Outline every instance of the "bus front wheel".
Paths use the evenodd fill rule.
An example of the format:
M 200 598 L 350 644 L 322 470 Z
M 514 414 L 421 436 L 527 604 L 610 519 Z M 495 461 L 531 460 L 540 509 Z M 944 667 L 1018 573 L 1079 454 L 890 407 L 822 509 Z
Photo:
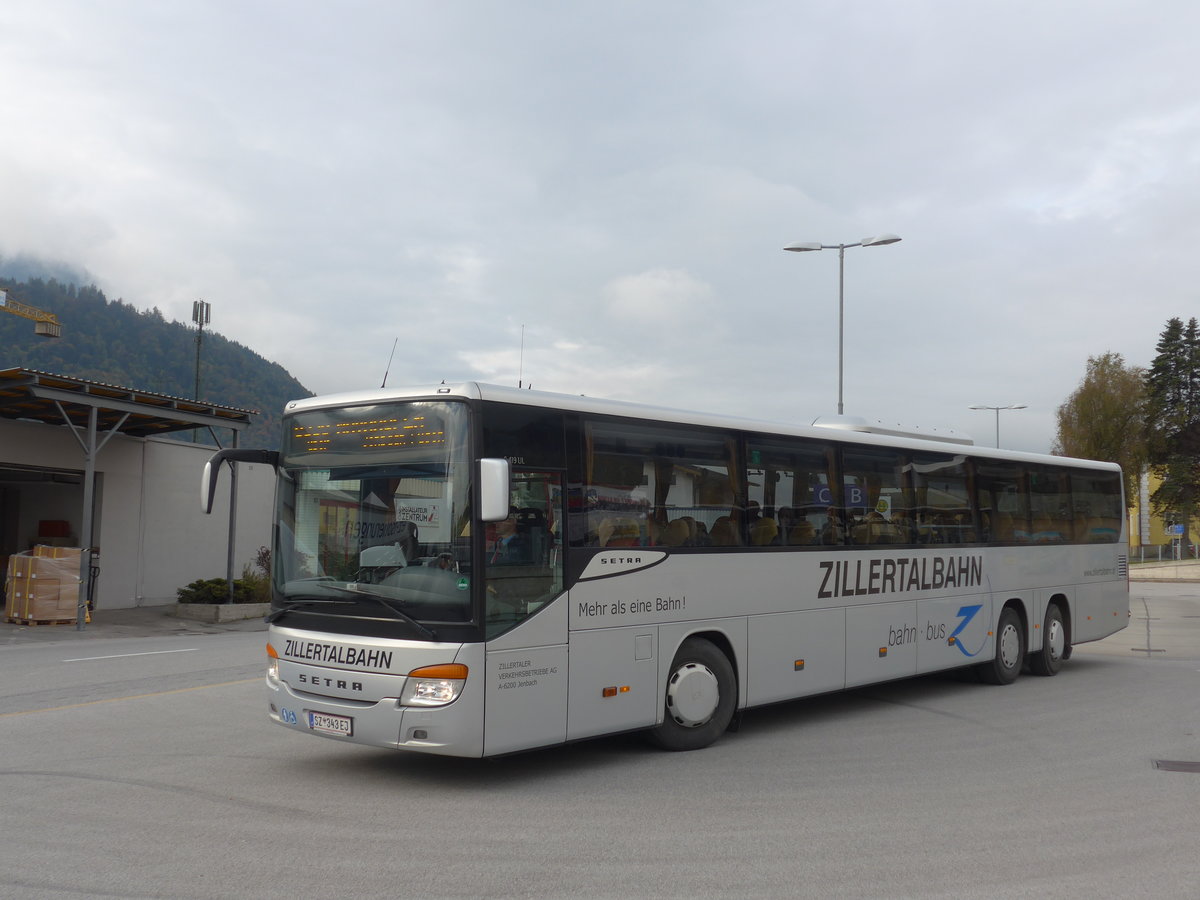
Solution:
M 1060 671 L 1068 652 L 1067 632 L 1064 620 L 1059 606 L 1052 602 L 1047 606 L 1042 637 L 1042 649 L 1032 654 L 1029 661 L 1031 671 L 1035 674 L 1043 676 L 1053 676 Z
M 1016 680 L 1023 666 L 1025 657 L 1025 636 L 1020 617 L 1011 606 L 1002 610 L 996 630 L 995 651 L 992 660 L 981 665 L 978 670 L 981 679 L 989 684 L 1006 685 Z
M 663 723 L 647 733 L 650 740 L 661 748 L 674 751 L 685 751 L 703 748 L 714 742 L 729 726 L 736 707 L 736 683 L 733 668 L 725 654 L 709 641 L 697 638 L 689 638 L 683 642 L 672 663 L 666 691 Z

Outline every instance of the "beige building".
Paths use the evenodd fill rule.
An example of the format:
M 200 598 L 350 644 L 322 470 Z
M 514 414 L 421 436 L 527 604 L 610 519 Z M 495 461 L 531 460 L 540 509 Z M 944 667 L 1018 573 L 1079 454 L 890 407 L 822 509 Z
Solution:
M 1169 526 L 1161 517 L 1153 512 L 1149 499 L 1161 482 L 1160 477 L 1144 472 L 1141 478 L 1126 485 L 1134 502 L 1129 514 L 1129 539 L 1132 557 L 1136 559 L 1159 559 L 1194 558 L 1195 552 L 1184 545 L 1181 534 L 1174 534 L 1169 531 Z M 1194 521 L 1188 543 L 1193 547 L 1200 543 Z

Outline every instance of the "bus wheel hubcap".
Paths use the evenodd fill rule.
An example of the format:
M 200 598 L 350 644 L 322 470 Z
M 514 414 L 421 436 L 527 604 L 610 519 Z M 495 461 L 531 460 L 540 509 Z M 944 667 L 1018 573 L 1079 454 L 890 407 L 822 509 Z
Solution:
M 1048 646 L 1050 657 L 1055 660 L 1061 659 L 1065 648 L 1065 629 L 1060 621 L 1052 620 L 1049 626 L 1049 634 L 1045 636 Z
M 1012 668 L 1017 664 L 1020 648 L 1020 639 L 1017 629 L 1009 624 L 1000 635 L 1000 655 L 1001 661 L 1006 668 Z
M 693 662 L 680 667 L 672 676 L 667 691 L 667 711 L 677 723 L 686 727 L 698 727 L 710 720 L 717 709 L 720 697 L 717 676 L 705 665 Z

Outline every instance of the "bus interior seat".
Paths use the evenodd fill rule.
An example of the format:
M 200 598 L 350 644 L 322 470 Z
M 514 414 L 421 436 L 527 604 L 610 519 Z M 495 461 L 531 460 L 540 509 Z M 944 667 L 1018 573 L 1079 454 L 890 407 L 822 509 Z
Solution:
M 776 543 L 779 533 L 778 526 L 774 518 L 764 516 L 758 519 L 752 526 L 750 538 L 752 546 L 768 546 Z
M 685 547 L 693 544 L 691 529 L 688 522 L 682 518 L 677 518 L 668 523 L 663 536 L 665 544 L 670 547 Z
M 720 516 L 714 523 L 710 531 L 711 544 L 715 546 L 736 546 L 740 544 L 732 519 L 728 516 Z
M 816 532 L 812 524 L 806 520 L 795 523 L 789 530 L 787 536 L 787 543 L 790 545 L 810 545 L 815 542 Z
M 601 547 L 633 547 L 640 546 L 641 533 L 636 521 L 626 518 L 612 520 L 605 520 L 599 527 L 598 534 Z

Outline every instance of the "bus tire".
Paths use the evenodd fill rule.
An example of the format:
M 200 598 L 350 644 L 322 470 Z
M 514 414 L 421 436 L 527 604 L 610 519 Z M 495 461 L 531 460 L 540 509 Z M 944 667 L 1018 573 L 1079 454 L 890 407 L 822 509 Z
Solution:
M 1011 606 L 1007 606 L 1001 612 L 996 630 L 995 651 L 993 658 L 988 662 L 981 664 L 978 669 L 981 680 L 989 684 L 1000 685 L 1012 684 L 1020 673 L 1024 662 L 1026 641 L 1020 617 Z
M 1042 648 L 1030 656 L 1029 663 L 1032 673 L 1042 676 L 1053 676 L 1060 671 L 1067 654 L 1068 643 L 1066 626 L 1060 609 L 1057 603 L 1051 602 L 1047 608 L 1043 625 Z
M 690 637 L 680 647 L 672 663 L 664 699 L 664 716 L 662 724 L 650 730 L 648 736 L 651 742 L 664 750 L 685 751 L 703 748 L 714 742 L 729 726 L 736 708 L 736 681 L 732 666 L 725 654 L 709 641 Z

